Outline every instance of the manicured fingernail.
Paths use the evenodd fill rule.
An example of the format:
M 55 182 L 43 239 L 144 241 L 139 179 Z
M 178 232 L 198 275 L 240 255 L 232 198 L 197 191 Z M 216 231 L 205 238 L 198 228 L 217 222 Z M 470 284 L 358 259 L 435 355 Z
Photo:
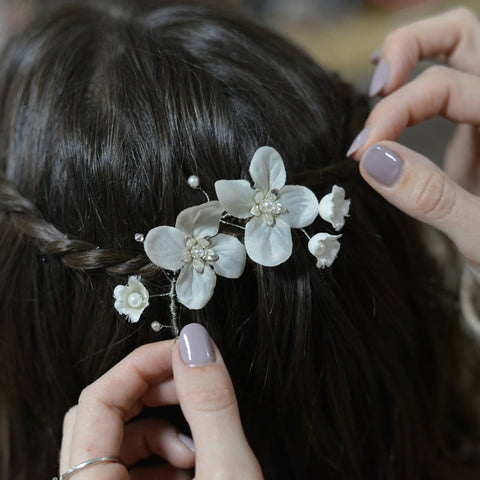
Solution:
M 213 363 L 215 362 L 215 358 L 214 353 L 208 332 L 203 326 L 197 323 L 191 323 L 184 327 L 180 333 L 180 350 L 183 361 L 190 366 L 201 366 Z
M 389 73 L 390 73 L 388 64 L 382 58 L 378 63 L 375 71 L 373 75 L 370 87 L 369 94 L 372 97 L 377 95 L 383 89 L 387 82 L 389 77 Z
M 374 50 L 369 59 L 370 63 L 374 64 L 376 65 L 379 61 L 381 57 L 382 47 L 381 45 Z
M 365 127 L 364 129 L 360 131 L 353 141 L 348 151 L 347 152 L 347 156 L 349 157 L 364 145 L 370 131 L 370 127 Z
M 178 436 L 181 441 L 193 452 L 195 453 L 195 447 L 194 442 L 192 438 L 182 433 L 179 433 Z
M 387 186 L 393 185 L 398 178 L 403 168 L 403 160 L 396 154 L 382 145 L 373 145 L 367 149 L 362 158 L 360 164 L 366 172 L 379 182 Z

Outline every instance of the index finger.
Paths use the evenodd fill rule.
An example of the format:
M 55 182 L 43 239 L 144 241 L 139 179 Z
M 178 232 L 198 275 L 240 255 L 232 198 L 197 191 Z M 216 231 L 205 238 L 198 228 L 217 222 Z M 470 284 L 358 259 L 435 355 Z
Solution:
M 113 456 L 118 457 L 123 440 L 124 422 L 133 416 L 139 413 L 143 406 L 139 400 L 151 384 L 159 383 L 170 378 L 172 374 L 172 364 L 171 359 L 174 340 L 148 344 L 137 349 L 125 358 L 100 378 L 85 389 L 80 396 L 72 437 L 69 464 L 74 465 L 96 457 Z
M 388 80 L 381 90 L 383 94 L 388 94 L 406 83 L 413 69 L 420 60 L 432 58 L 441 58 L 451 67 L 471 74 L 480 75 L 480 26 L 476 15 L 470 10 L 464 7 L 460 7 L 437 16 L 415 22 L 399 28 L 390 33 L 386 38 L 381 49 L 382 68 L 388 70 Z
M 374 107 L 366 122 L 366 128 L 358 135 L 347 154 L 358 160 L 368 147 L 382 140 L 395 140 L 407 126 L 414 125 L 422 121 L 439 115 L 458 123 L 480 126 L 480 78 L 442 66 L 435 66 L 429 68 L 414 80 L 383 99 Z

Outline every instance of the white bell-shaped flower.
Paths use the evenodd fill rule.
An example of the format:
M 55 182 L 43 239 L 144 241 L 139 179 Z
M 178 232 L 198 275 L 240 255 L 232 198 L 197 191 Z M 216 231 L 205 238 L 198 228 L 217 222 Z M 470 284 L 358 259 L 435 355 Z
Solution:
M 323 197 L 319 203 L 318 207 L 318 211 L 321 218 L 330 223 L 337 232 L 344 226 L 345 220 L 349 213 L 350 204 L 350 200 L 345 198 L 345 190 L 341 187 L 334 185 L 331 192 Z
M 149 231 L 145 238 L 144 248 L 147 255 L 152 262 L 162 268 L 174 271 L 180 270 L 175 286 L 177 301 L 190 309 L 202 309 L 213 295 L 216 282 L 216 274 L 228 278 L 239 278 L 243 272 L 246 261 L 245 249 L 242 243 L 236 238 L 230 235 L 218 234 L 220 221 L 223 210 L 218 201 L 211 201 L 206 203 L 183 210 L 177 217 L 175 227 L 167 226 L 159 226 Z
M 120 285 L 116 286 L 113 293 L 115 301 L 114 307 L 121 315 L 126 315 L 129 322 L 134 323 L 138 322 L 140 317 L 144 310 L 149 304 L 149 293 L 141 281 L 140 277 L 134 276 L 130 276 L 127 285 Z
M 342 235 L 333 235 L 323 232 L 315 234 L 309 241 L 308 246 L 309 251 L 317 258 L 316 268 L 323 268 L 331 266 L 336 258 L 340 249 L 340 244 L 338 240 Z
M 245 246 L 248 256 L 257 263 L 266 266 L 275 266 L 285 262 L 292 254 L 292 244 L 291 228 L 301 228 L 311 224 L 317 215 L 318 201 L 314 193 L 304 186 L 292 185 L 285 185 L 286 179 L 286 171 L 282 158 L 276 150 L 267 146 L 262 146 L 255 152 L 250 165 L 249 172 L 254 184 L 253 189 L 247 180 L 220 180 L 215 183 L 215 190 L 220 203 L 227 213 L 240 219 L 249 219 L 246 224 L 245 235 Z

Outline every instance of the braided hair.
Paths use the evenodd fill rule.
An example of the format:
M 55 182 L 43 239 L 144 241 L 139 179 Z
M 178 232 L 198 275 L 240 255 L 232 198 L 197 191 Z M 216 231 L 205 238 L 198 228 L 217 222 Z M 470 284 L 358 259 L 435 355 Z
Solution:
M 424 247 L 420 226 L 386 203 L 361 180 L 355 163 L 345 158 L 345 152 L 369 112 L 367 100 L 279 36 L 234 14 L 196 2 L 170 1 L 152 10 L 107 2 L 73 4 L 42 17 L 9 41 L 0 57 L 0 381 L 0 477 L 11 480 L 54 476 L 64 414 L 86 387 L 137 346 L 169 337 L 169 331 L 151 332 L 151 320 L 169 321 L 168 301 L 152 301 L 138 324 L 130 324 L 113 309 L 113 289 L 130 275 L 140 275 L 151 294 L 163 293 L 169 284 L 168 274 L 150 263 L 133 236 L 160 225 L 173 225 L 180 210 L 203 202 L 202 194 L 185 186 L 188 176 L 195 173 L 212 199 L 215 180 L 247 178 L 249 161 L 258 146 L 269 145 L 282 153 L 290 183 L 308 185 L 320 199 L 335 184 L 343 186 L 352 202 L 351 215 L 342 232 L 342 249 L 332 268 L 320 271 L 315 267 L 303 236 L 295 236 L 291 260 L 273 269 L 249 264 L 239 280 L 219 278 L 213 298 L 204 309 L 195 312 L 179 306 L 180 327 L 192 321 L 204 324 L 221 350 L 234 382 L 246 434 L 268 479 L 478 479 L 480 434 L 472 401 L 478 385 L 477 354 L 460 329 L 454 299 L 442 290 L 440 273 Z M 176 409 L 145 412 L 181 420 Z

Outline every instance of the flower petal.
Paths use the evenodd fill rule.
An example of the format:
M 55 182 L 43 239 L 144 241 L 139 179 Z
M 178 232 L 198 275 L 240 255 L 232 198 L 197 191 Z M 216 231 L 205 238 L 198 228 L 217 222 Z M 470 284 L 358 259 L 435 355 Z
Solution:
M 185 247 L 186 235 L 182 232 L 171 226 L 161 226 L 153 229 L 148 232 L 145 239 L 144 244 L 145 253 L 151 261 L 159 267 L 174 271 L 180 269 L 184 264 L 181 260 Z
M 246 253 L 244 245 L 236 238 L 231 235 L 219 234 L 212 238 L 210 248 L 219 256 L 218 260 L 210 263 L 210 264 L 218 275 L 228 278 L 237 278 L 241 276 L 245 267 L 246 259 Z
M 254 182 L 255 188 L 260 190 L 265 193 L 273 189 L 280 189 L 285 185 L 286 179 L 286 172 L 283 160 L 278 152 L 274 148 L 266 146 L 261 146 L 255 153 L 253 157 L 249 168 L 249 172 Z
M 266 266 L 276 266 L 286 261 L 291 256 L 293 243 L 292 240 L 290 226 L 277 217 L 274 225 L 270 226 L 260 217 L 254 217 L 247 223 L 245 233 L 245 247 L 248 255 L 251 259 L 260 264 Z
M 122 314 L 126 315 L 127 319 L 128 322 L 133 323 L 137 323 L 140 319 L 141 316 L 143 312 L 143 308 L 142 310 L 135 309 L 137 310 L 130 309 L 130 310 L 124 308 Z
M 279 216 L 281 219 L 293 228 L 301 228 L 311 224 L 315 219 L 318 213 L 318 201 L 314 193 L 309 189 L 307 187 L 295 185 L 287 185 L 279 191 L 278 201 L 288 210 Z
M 333 263 L 337 256 L 341 246 L 338 240 L 342 235 L 332 235 L 322 232 L 315 235 L 309 240 L 308 247 L 309 251 L 317 258 L 317 268 L 321 268 L 330 267 Z
M 244 180 L 220 180 L 215 182 L 215 189 L 217 197 L 224 210 L 226 211 L 231 215 L 238 218 L 246 218 L 251 217 L 250 210 L 254 203 L 254 191 L 248 181 Z
M 175 228 L 183 232 L 187 235 L 198 239 L 203 237 L 216 235 L 218 233 L 220 220 L 223 211 L 222 207 L 218 201 L 211 201 L 206 203 L 185 209 L 177 216 Z
M 213 294 L 216 283 L 216 275 L 212 268 L 206 266 L 201 274 L 190 265 L 186 265 L 181 271 L 176 283 L 176 293 L 178 301 L 186 307 L 192 310 L 202 309 L 208 302 Z
M 122 300 L 123 302 L 123 293 L 126 288 L 126 286 L 122 285 L 117 285 L 114 289 L 113 295 L 115 300 L 118 301 Z
M 341 187 L 334 185 L 331 192 L 323 197 L 320 201 L 318 207 L 318 211 L 322 219 L 330 223 L 337 232 L 344 226 L 345 221 L 345 217 L 349 216 L 350 201 L 349 199 L 345 200 L 345 190 Z

